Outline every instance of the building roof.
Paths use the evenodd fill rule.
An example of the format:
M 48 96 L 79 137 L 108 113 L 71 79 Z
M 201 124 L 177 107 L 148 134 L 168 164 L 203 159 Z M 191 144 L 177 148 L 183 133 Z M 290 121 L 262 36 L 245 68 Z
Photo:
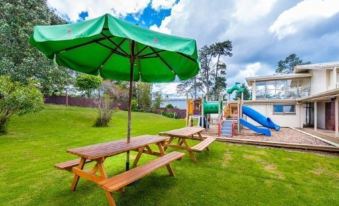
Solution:
M 339 88 L 335 88 L 324 92 L 317 93 L 317 94 L 302 98 L 297 99 L 298 102 L 305 102 L 320 101 L 329 100 L 338 96 L 339 96 Z
M 277 74 L 265 76 L 260 76 L 250 77 L 246 78 L 247 83 L 250 87 L 251 86 L 253 82 L 264 81 L 277 80 L 288 79 L 305 78 L 310 77 L 313 75 L 308 73 L 304 73 L 298 74 L 293 73 L 291 74 Z
M 326 63 L 310 64 L 302 65 L 298 65 L 294 67 L 294 73 L 298 73 L 305 72 L 309 70 L 320 69 L 333 69 L 335 67 L 339 68 L 339 62 L 330 62 Z

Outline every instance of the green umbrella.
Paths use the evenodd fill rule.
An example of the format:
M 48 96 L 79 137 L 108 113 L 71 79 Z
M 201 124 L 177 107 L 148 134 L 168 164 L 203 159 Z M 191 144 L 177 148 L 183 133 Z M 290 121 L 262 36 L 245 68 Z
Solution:
M 30 43 L 51 59 L 55 58 L 58 64 L 80 72 L 101 76 L 105 79 L 129 81 L 128 121 L 127 136 L 127 142 L 130 143 L 131 116 L 132 81 L 155 82 L 169 82 L 174 81 L 177 77 L 181 80 L 186 80 L 193 77 L 198 73 L 199 69 L 196 41 L 191 39 L 173 36 L 160 33 L 145 29 L 107 14 L 97 18 L 72 24 L 45 26 L 35 26 L 33 35 L 30 39 Z M 127 153 L 126 169 L 129 169 L 129 153 Z

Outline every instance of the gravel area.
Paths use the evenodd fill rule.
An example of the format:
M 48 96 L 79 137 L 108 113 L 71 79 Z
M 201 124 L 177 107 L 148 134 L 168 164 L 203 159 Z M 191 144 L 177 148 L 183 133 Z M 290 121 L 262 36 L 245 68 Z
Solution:
M 248 139 L 260 141 L 280 142 L 283 143 L 292 143 L 303 144 L 312 145 L 327 146 L 331 146 L 331 145 L 318 139 L 303 133 L 294 130 L 289 128 L 282 128 L 279 132 L 271 130 L 272 134 L 272 136 L 270 137 L 256 134 L 251 131 L 247 129 L 243 129 L 242 132 L 243 134 L 232 137 L 232 138 L 243 139 Z

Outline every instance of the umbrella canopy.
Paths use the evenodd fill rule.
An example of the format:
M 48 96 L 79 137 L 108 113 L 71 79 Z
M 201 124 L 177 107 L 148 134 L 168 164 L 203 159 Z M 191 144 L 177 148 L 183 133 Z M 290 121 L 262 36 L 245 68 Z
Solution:
M 55 57 L 58 64 L 72 69 L 77 71 L 95 75 L 100 74 L 104 79 L 121 80 L 130 81 L 130 57 L 134 56 L 135 63 L 133 66 L 133 81 L 154 82 L 169 82 L 174 81 L 177 75 L 181 80 L 186 80 L 194 76 L 198 73 L 199 69 L 196 41 L 192 39 L 177 37 L 164 34 L 145 29 L 107 14 L 97 18 L 73 24 L 46 26 L 35 26 L 33 35 L 30 40 L 30 43 L 44 53 L 47 57 L 51 59 Z M 132 52 L 132 44 L 134 42 L 134 47 Z
M 33 34 L 30 39 L 30 43 L 51 59 L 55 58 L 58 64 L 80 72 L 101 76 L 105 79 L 129 81 L 129 104 L 128 117 L 127 142 L 130 142 L 132 81 L 155 82 L 173 82 L 177 77 L 181 80 L 186 80 L 193 77 L 199 72 L 199 68 L 196 41 L 192 39 L 172 36 L 149 30 L 140 27 L 106 14 L 97 18 L 72 24 L 45 26 L 35 26 Z M 127 153 L 127 162 L 126 167 L 128 170 L 129 164 L 129 153 Z

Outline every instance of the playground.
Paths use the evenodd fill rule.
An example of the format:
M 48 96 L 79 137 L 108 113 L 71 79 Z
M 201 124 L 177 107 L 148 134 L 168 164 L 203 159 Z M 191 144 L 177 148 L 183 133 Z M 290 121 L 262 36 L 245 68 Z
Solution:
M 241 88 L 240 83 L 236 83 L 231 87 L 226 89 L 227 97 L 219 101 L 207 101 L 205 97 L 193 100 L 191 99 L 187 99 L 187 105 L 186 126 L 192 126 L 196 125 L 205 128 L 204 135 L 216 137 L 219 141 L 223 141 L 244 144 L 253 144 L 257 145 L 299 149 L 303 150 L 305 149 L 317 151 L 327 151 L 329 150 L 338 153 L 338 144 L 334 142 L 330 141 L 326 138 L 317 136 L 299 129 L 286 127 L 282 128 L 271 119 L 265 116 L 251 107 L 244 104 L 243 94 L 244 90 Z M 232 99 L 234 93 L 240 94 L 240 98 Z

